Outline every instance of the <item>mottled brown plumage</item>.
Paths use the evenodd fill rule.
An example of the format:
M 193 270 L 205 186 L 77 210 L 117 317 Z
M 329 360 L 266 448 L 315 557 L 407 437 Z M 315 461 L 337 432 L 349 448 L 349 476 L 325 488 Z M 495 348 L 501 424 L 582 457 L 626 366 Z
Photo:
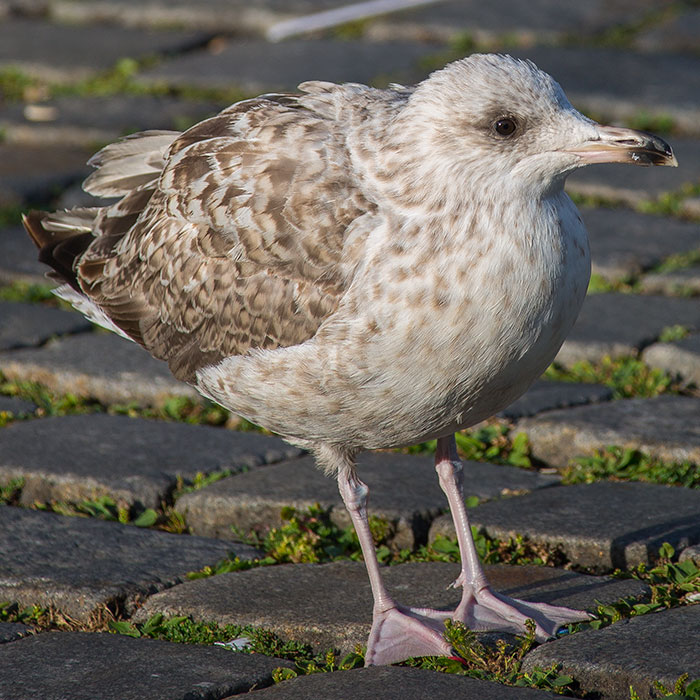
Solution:
M 194 383 L 196 370 L 231 355 L 298 344 L 312 337 L 321 323 L 335 308 L 348 280 L 343 250 L 348 233 L 364 226 L 374 208 L 353 180 L 344 136 L 335 119 L 305 106 L 301 95 L 272 95 L 236 104 L 180 135 L 173 132 L 145 132 L 103 149 L 90 162 L 99 169 L 85 181 L 85 190 L 97 196 L 121 196 L 120 202 L 93 213 L 92 231 L 74 239 L 70 257 L 56 243 L 52 222 L 63 215 L 31 214 L 27 225 L 42 248 L 42 257 L 101 309 L 118 328 L 158 358 L 167 360 L 176 377 Z M 306 88 L 323 94 L 325 86 L 310 84 Z

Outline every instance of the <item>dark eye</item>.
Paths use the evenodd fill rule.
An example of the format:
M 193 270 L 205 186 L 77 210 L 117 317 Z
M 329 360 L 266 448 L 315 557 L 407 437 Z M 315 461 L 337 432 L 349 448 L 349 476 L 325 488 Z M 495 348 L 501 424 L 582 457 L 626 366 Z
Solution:
M 493 127 L 498 134 L 502 136 L 508 136 L 512 135 L 515 131 L 517 127 L 516 121 L 512 118 L 508 117 L 498 119 L 494 124 Z

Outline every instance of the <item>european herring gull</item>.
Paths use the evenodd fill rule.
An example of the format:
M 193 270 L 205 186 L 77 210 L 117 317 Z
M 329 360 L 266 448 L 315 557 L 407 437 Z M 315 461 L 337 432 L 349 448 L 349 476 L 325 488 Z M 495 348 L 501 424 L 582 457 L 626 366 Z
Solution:
M 414 88 L 375 89 L 358 84 L 302 83 L 297 94 L 269 94 L 235 104 L 184 132 L 145 131 L 105 147 L 89 161 L 97 169 L 83 184 L 89 194 L 120 199 L 109 206 L 27 215 L 24 225 L 62 285 L 57 292 L 91 319 L 145 347 L 153 356 L 167 361 L 174 375 L 225 407 L 311 451 L 324 471 L 335 476 L 359 538 L 375 599 L 366 664 L 387 664 L 415 655 L 450 654 L 442 632 L 447 616 L 476 629 L 522 631 L 527 618 L 535 620 L 537 640 L 549 639 L 561 625 L 589 617 L 585 612 L 511 599 L 493 591 L 486 580 L 472 540 L 462 490 L 462 468 L 455 449 L 454 432 L 489 417 L 521 395 L 552 361 L 579 313 L 591 270 L 586 233 L 576 208 L 562 189 L 567 175 L 587 163 L 677 164 L 670 146 L 651 134 L 598 124 L 575 111 L 556 82 L 530 62 L 499 55 L 471 55 L 436 72 Z M 463 567 L 456 583 L 464 592 L 454 613 L 405 607 L 392 600 L 383 584 L 367 520 L 367 486 L 357 477 L 354 457 L 361 450 L 409 445 L 437 437 L 435 466 L 456 525 Z

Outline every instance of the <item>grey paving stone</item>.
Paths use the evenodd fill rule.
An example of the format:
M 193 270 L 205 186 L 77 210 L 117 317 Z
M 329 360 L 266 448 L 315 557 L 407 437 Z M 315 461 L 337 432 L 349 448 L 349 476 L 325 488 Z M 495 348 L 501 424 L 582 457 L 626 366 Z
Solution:
M 4 106 L 0 119 L 0 125 L 6 141 L 31 145 L 60 143 L 81 145 L 92 148 L 98 143 L 112 141 L 125 134 L 146 129 L 170 129 L 181 130 L 196 122 L 213 115 L 227 105 L 210 101 L 187 100 L 168 96 L 134 95 L 84 97 L 64 96 L 34 106 L 16 102 Z
M 109 332 L 96 331 L 55 339 L 40 348 L 25 348 L 0 353 L 0 369 L 9 379 L 38 381 L 57 393 L 71 393 L 81 396 L 94 398 L 106 404 L 135 402 L 142 405 L 160 404 L 168 396 L 201 397 L 192 387 L 175 379 L 164 362 L 154 358 L 138 345 Z M 68 312 L 61 312 L 76 317 L 82 321 L 82 317 Z
M 650 273 L 641 277 L 641 288 L 644 293 L 686 296 L 695 296 L 700 294 L 700 265 L 695 265 L 669 272 L 661 273 Z
M 0 563 L 0 601 L 17 602 L 21 606 L 37 605 L 54 608 L 60 613 L 83 623 L 103 622 L 109 612 L 130 614 L 147 596 L 182 581 L 188 571 L 197 570 L 230 554 L 246 559 L 258 556 L 258 551 L 246 545 L 236 545 L 200 537 L 174 534 L 90 518 L 68 517 L 48 512 L 6 506 L 0 508 L 0 548 L 3 553 Z
M 198 473 L 210 473 L 225 469 L 240 470 L 292 457 L 300 452 L 277 438 L 217 428 L 101 414 L 56 417 L 14 423 L 0 430 L 0 477 L 6 480 L 18 477 L 25 478 L 21 501 L 26 505 L 56 501 L 80 502 L 108 495 L 125 505 L 156 508 L 169 497 L 179 477 L 189 481 Z
M 291 40 L 274 44 L 259 40 L 232 40 L 213 51 L 193 52 L 162 63 L 141 73 L 138 80 L 149 83 L 164 83 L 177 86 L 196 85 L 206 87 L 237 87 L 245 92 L 256 93 L 279 89 L 292 90 L 304 80 L 327 80 L 335 82 L 414 82 L 423 78 L 429 72 L 419 65 L 420 60 L 436 52 L 435 46 L 406 42 L 382 42 L 318 40 Z
M 303 458 L 233 476 L 182 497 L 177 501 L 176 509 L 184 514 L 194 533 L 226 539 L 237 539 L 230 526 L 245 534 L 252 530 L 260 532 L 281 524 L 280 512 L 283 507 L 307 508 L 317 502 L 327 508 L 332 508 L 332 518 L 341 527 L 350 526 L 350 520 L 338 492 L 336 480 L 325 476 L 315 465 L 312 457 Z M 360 456 L 358 472 L 370 489 L 370 513 L 386 519 L 393 525 L 392 541 L 396 546 L 412 548 L 417 544 L 426 543 L 430 521 L 446 508 L 446 499 L 439 486 L 432 457 L 403 455 L 387 453 L 366 453 Z M 465 489 L 467 494 L 487 498 L 498 497 L 505 492 L 526 491 L 558 483 L 558 477 L 539 474 L 512 467 L 473 462 L 465 462 Z
M 152 0 L 147 3 L 137 0 L 46 0 L 51 4 L 51 16 L 63 21 L 88 23 L 108 21 L 136 27 L 150 26 L 159 27 L 169 27 L 178 26 L 239 34 L 262 33 L 276 22 L 315 12 L 333 8 L 347 4 L 346 0 L 256 0 L 255 4 L 247 0 Z
M 628 1 L 607 3 L 600 0 L 584 3 L 569 3 L 565 5 L 548 0 L 538 0 L 525 6 L 515 0 L 510 0 L 496 5 L 458 0 L 451 1 L 391 14 L 371 22 L 367 31 L 372 37 L 383 38 L 397 36 L 417 39 L 435 39 L 450 40 L 465 34 L 478 41 L 499 44 L 507 36 L 511 46 L 514 42 L 530 45 L 538 41 L 545 42 L 561 41 L 575 33 L 577 38 L 593 36 L 619 23 L 627 24 L 636 17 L 643 16 L 648 9 L 654 6 L 652 0 L 636 3 Z
M 525 418 L 517 423 L 517 430 L 525 431 L 529 435 L 533 456 L 549 464 L 564 465 L 572 458 L 579 455 L 590 454 L 595 450 L 611 444 L 642 450 L 667 461 L 689 460 L 700 464 L 700 399 L 686 396 L 663 395 L 646 399 L 626 399 L 595 406 L 585 406 L 549 412 L 534 418 Z
M 592 272 L 610 280 L 634 277 L 656 265 L 669 256 L 696 251 L 700 245 L 700 230 L 697 223 L 657 216 L 639 214 L 625 209 L 594 209 L 586 207 L 581 209 L 582 216 L 588 230 L 591 248 Z
M 499 413 L 497 416 L 513 420 L 551 410 L 607 401 L 612 398 L 612 390 L 605 386 L 593 384 L 557 382 L 537 380 L 525 394 L 508 407 Z
M 536 666 L 546 667 L 554 663 L 561 664 L 560 673 L 570 674 L 578 680 L 583 690 L 593 693 L 604 700 L 629 699 L 631 685 L 643 700 L 659 697 L 652 683 L 658 681 L 672 689 L 679 676 L 688 672 L 690 680 L 700 677 L 700 657 L 697 646 L 697 632 L 700 627 L 700 606 L 694 605 L 621 621 L 600 631 L 587 631 L 549 642 L 536 648 L 525 657 L 523 667 L 530 671 Z
M 547 692 L 525 688 L 508 687 L 495 683 L 422 669 L 402 667 L 383 667 L 377 666 L 333 673 L 308 675 L 275 685 L 257 692 L 255 697 L 261 700 L 317 700 L 321 698 L 351 698 L 355 700 L 418 700 L 452 700 L 457 697 L 466 700 L 533 700 L 558 697 Z
M 110 68 L 122 57 L 136 58 L 176 53 L 202 45 L 206 41 L 207 35 L 190 31 L 174 31 L 160 32 L 95 24 L 88 26 L 55 23 L 33 18 L 11 18 L 0 24 L 0 67 L 15 67 L 46 80 L 81 79 Z
M 514 56 L 532 59 L 542 69 L 553 75 L 574 105 L 606 120 L 624 120 L 641 114 L 671 116 L 678 127 L 690 134 L 697 135 L 700 130 L 697 123 L 700 101 L 700 56 L 667 52 L 650 53 L 620 48 L 581 46 L 542 46 L 513 51 Z M 682 163 L 688 159 L 682 156 L 681 142 L 673 139 L 674 146 L 678 145 L 679 172 L 683 169 Z M 671 180 L 682 179 L 679 173 L 669 176 Z M 696 173 L 699 166 L 696 161 L 694 167 Z M 631 176 L 631 182 L 636 181 L 636 176 Z
M 588 294 L 576 323 L 556 357 L 556 362 L 566 366 L 584 360 L 595 362 L 607 354 L 613 357 L 632 355 L 654 342 L 665 328 L 678 324 L 685 326 L 690 330 L 700 330 L 700 305 L 693 299 L 645 295 L 607 293 L 603 294 Z
M 15 641 L 30 634 L 30 628 L 26 625 L 19 623 L 0 622 L 0 644 Z
M 80 632 L 51 632 L 0 647 L 0 698 L 8 700 L 32 700 L 39 697 L 45 700 L 135 700 L 143 698 L 154 700 L 218 700 L 272 684 L 271 672 L 277 667 L 288 666 L 288 662 L 264 656 L 235 653 L 215 646 L 176 644 L 160 640 L 140 639 L 107 633 L 95 634 Z
M 90 323 L 81 316 L 75 313 L 40 305 L 14 302 L 0 302 L 0 351 L 10 351 L 15 348 L 24 348 L 40 345 L 55 336 L 61 336 L 89 331 L 91 327 Z M 2 365 L 0 360 L 0 370 Z
M 685 380 L 700 387 L 700 334 L 695 333 L 673 343 L 656 343 L 646 349 L 642 355 L 643 361 L 652 366 L 663 369 L 673 375 L 678 374 Z
M 307 642 L 319 650 L 335 647 L 345 653 L 353 650 L 356 644 L 366 644 L 371 622 L 371 593 L 364 565 L 359 562 L 344 561 L 322 565 L 306 564 L 266 567 L 190 581 L 151 597 L 135 615 L 134 620 L 142 621 L 159 612 L 167 616 L 189 615 L 196 620 L 212 620 L 222 623 L 249 624 L 271 629 L 283 637 Z M 486 567 L 486 573 L 495 589 L 520 598 L 576 607 L 593 607 L 595 599 L 611 601 L 627 595 L 644 595 L 647 588 L 638 582 L 586 576 L 548 567 L 518 567 L 501 565 Z M 459 573 L 459 565 L 440 563 L 412 563 L 383 568 L 383 575 L 389 592 L 403 604 L 452 610 L 459 603 L 460 591 L 446 587 Z
M 635 46 L 643 50 L 658 51 L 686 51 L 697 54 L 698 49 L 698 36 L 700 36 L 700 9 L 689 7 L 640 32 L 634 39 Z
M 14 397 L 0 395 L 0 413 L 6 412 L 15 415 L 26 415 L 31 414 L 37 409 L 36 405 L 29 401 L 27 401 Z
M 44 276 L 48 268 L 37 260 L 37 249 L 21 225 L 0 228 L 0 284 L 7 284 L 15 282 L 49 285 L 54 284 Z
M 700 541 L 700 491 L 636 482 L 598 482 L 543 490 L 505 500 L 486 503 L 470 510 L 470 522 L 494 538 L 505 539 L 520 534 L 536 542 L 560 547 L 574 564 L 602 571 L 656 561 L 659 547 L 668 540 L 677 550 Z M 438 533 L 454 537 L 454 529 L 445 517 L 434 523 L 430 533 L 431 539 Z
M 700 544 L 696 544 L 686 548 L 680 553 L 679 558 L 680 562 L 691 560 L 700 566 Z
M 16 205 L 31 202 L 46 203 L 59 191 L 72 183 L 83 179 L 89 172 L 86 163 L 93 149 L 87 149 L 83 147 L 54 144 L 50 146 L 27 146 L 20 144 L 0 143 L 0 206 Z

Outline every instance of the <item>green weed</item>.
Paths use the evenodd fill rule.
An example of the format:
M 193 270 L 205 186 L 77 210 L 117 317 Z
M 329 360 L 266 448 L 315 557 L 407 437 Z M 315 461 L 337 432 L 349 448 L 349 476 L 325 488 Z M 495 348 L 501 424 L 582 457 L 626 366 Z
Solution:
M 22 608 L 16 603 L 4 602 L 0 602 L 0 622 L 20 623 L 29 625 L 44 626 L 49 615 L 49 611 L 45 608 L 36 605 Z
M 641 564 L 627 572 L 617 571 L 612 574 L 619 578 L 631 578 L 639 580 L 648 585 L 651 590 L 651 595 L 649 601 L 641 601 L 635 597 L 625 598 L 609 604 L 599 604 L 595 611 L 595 619 L 569 626 L 570 632 L 586 629 L 601 629 L 624 619 L 695 603 L 700 597 L 700 568 L 690 559 L 683 562 L 672 562 L 676 550 L 668 543 L 663 543 L 658 552 L 658 562 L 649 569 L 646 564 Z
M 616 446 L 609 446 L 602 450 L 596 450 L 592 456 L 583 456 L 573 459 L 571 463 L 562 470 L 564 484 L 591 483 L 601 480 L 632 481 L 640 481 L 693 488 L 700 488 L 700 467 L 688 461 L 678 462 L 666 462 L 635 449 Z
M 290 660 L 295 664 L 294 670 L 277 669 L 276 680 L 283 680 L 291 676 L 290 671 L 295 675 L 336 670 L 343 668 L 354 668 L 363 664 L 363 657 L 358 653 L 349 655 L 340 661 L 336 652 L 332 650 L 314 655 L 310 645 L 295 641 L 285 641 L 271 631 L 250 626 L 232 625 L 219 625 L 213 622 L 196 622 L 185 616 L 166 618 L 161 614 L 156 614 L 143 623 L 135 624 L 125 621 L 111 621 L 109 627 L 112 632 L 129 636 L 155 638 L 177 643 L 210 645 L 218 643 L 226 647 L 232 640 L 240 642 L 239 650 L 244 653 L 262 654 L 268 656 Z
M 23 380 L 11 381 L 6 379 L 0 371 L 0 394 L 18 397 L 32 402 L 37 405 L 36 416 L 53 416 L 99 412 L 103 410 L 100 404 L 93 400 L 71 394 L 58 395 L 37 382 Z
M 666 393 L 678 393 L 681 387 L 669 374 L 657 368 L 651 368 L 635 357 L 619 357 L 614 359 L 606 355 L 599 362 L 579 361 L 567 369 L 554 362 L 543 375 L 548 379 L 555 381 L 594 383 L 603 384 L 613 389 L 613 398 L 651 397 Z
M 509 435 L 509 426 L 504 423 L 494 423 L 474 429 L 468 429 L 457 432 L 455 438 L 459 455 L 463 459 L 477 461 L 483 461 L 522 467 L 531 467 L 529 439 L 525 433 L 518 433 L 511 439 Z M 436 448 L 436 439 L 400 450 L 411 454 L 418 454 L 434 452 Z
M 452 647 L 455 653 L 454 657 L 425 657 L 409 660 L 405 665 L 461 675 L 512 686 L 537 688 L 560 694 L 571 694 L 577 685 L 572 677 L 558 673 L 556 664 L 547 669 L 536 668 L 532 673 L 522 672 L 522 660 L 535 643 L 534 621 L 530 620 L 526 621 L 526 635 L 518 638 L 516 644 L 510 644 L 503 640 L 498 640 L 494 646 L 482 644 L 478 639 L 476 634 L 462 623 L 448 620 L 445 623 L 445 637 Z
M 686 326 L 679 324 L 675 324 L 664 328 L 663 328 L 658 337 L 658 341 L 664 343 L 669 343 L 681 340 L 690 334 L 690 330 Z
M 3 484 L 0 484 L 0 504 L 5 505 L 18 505 L 21 494 L 25 481 L 21 476 L 16 478 L 13 478 Z
M 677 700 L 700 700 L 700 678 L 688 683 L 688 674 L 686 673 L 679 677 L 675 684 L 673 689 L 668 689 L 659 682 L 654 682 L 654 686 L 657 693 L 656 697 L 660 697 L 673 698 Z M 641 700 L 641 698 L 632 686 L 630 686 L 630 700 Z

